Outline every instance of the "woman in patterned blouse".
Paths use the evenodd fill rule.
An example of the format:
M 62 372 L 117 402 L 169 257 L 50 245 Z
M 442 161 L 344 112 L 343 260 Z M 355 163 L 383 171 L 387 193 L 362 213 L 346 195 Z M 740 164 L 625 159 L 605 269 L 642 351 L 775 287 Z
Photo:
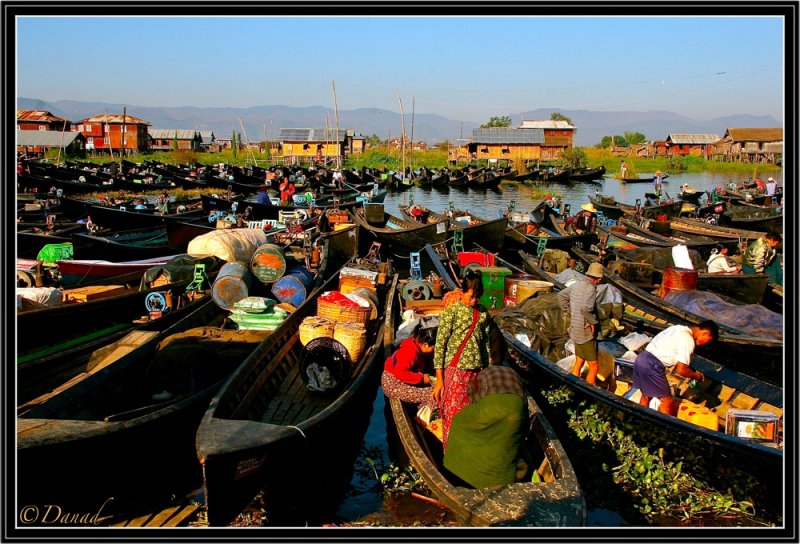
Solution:
M 490 317 L 484 308 L 477 303 L 483 293 L 483 286 L 480 274 L 472 269 L 466 275 L 462 284 L 463 293 L 459 301 L 445 309 L 440 318 L 434 355 L 434 367 L 436 374 L 436 380 L 432 393 L 433 400 L 438 403 L 443 432 L 443 444 L 445 448 L 453 416 L 469 403 L 468 389 L 470 384 L 476 377 L 479 371 L 490 364 Z

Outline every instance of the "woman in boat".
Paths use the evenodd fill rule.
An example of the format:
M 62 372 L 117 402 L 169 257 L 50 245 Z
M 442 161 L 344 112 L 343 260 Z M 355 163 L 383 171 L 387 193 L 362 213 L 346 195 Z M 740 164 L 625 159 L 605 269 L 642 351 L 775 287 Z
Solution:
M 492 365 L 479 372 L 474 384 L 469 393 L 470 401 L 453 419 L 450 431 L 449 445 L 444 456 L 443 463 L 448 470 L 467 483 L 477 488 L 511 484 L 525 477 L 530 462 L 523 446 L 527 420 L 527 406 L 521 380 L 514 370 L 503 366 Z
M 418 324 L 410 337 L 402 341 L 399 347 L 385 362 L 381 383 L 383 390 L 387 397 L 411 403 L 431 405 L 432 377 L 426 371 L 436 345 L 437 327 L 424 328 Z
M 711 254 L 707 262 L 707 267 L 708 273 L 737 273 L 741 270 L 741 266 L 731 264 L 728 259 L 728 247 L 718 244 L 711 250 Z
M 157 199 L 156 204 L 157 202 L 157 209 L 161 215 L 167 215 L 168 213 L 169 198 L 168 194 L 165 190 Z
M 658 398 L 660 402 L 658 412 L 674 416 L 674 405 L 671 388 L 666 377 L 666 370 L 675 367 L 676 374 L 701 382 L 705 379 L 703 373 L 690 368 L 691 357 L 696 346 L 702 346 L 718 339 L 719 331 L 718 326 L 714 321 L 706 320 L 695 326 L 674 325 L 665 329 L 655 336 L 635 359 L 633 369 L 633 386 L 641 391 L 640 405 L 648 406 L 652 397 Z
M 294 185 L 290 182 L 288 177 L 284 177 L 279 187 L 280 193 L 280 204 L 283 206 L 289 206 L 292 202 L 292 198 L 296 191 Z
M 586 232 L 595 232 L 597 225 L 597 211 L 591 202 L 581 206 L 582 211 L 575 214 L 572 221 L 568 221 L 567 227 L 569 228 L 578 234 L 583 234 Z
M 469 403 L 468 388 L 470 382 L 474 381 L 479 371 L 489 365 L 491 337 L 490 328 L 490 317 L 485 309 L 477 303 L 483 293 L 482 277 L 476 270 L 469 270 L 465 276 L 462 285 L 463 293 L 458 301 L 444 310 L 441 315 L 434 354 L 434 366 L 436 378 L 432 393 L 433 400 L 439 404 L 440 417 L 442 421 L 443 445 L 445 449 L 452 419 L 461 409 Z
M 267 185 L 262 185 L 260 189 L 260 191 L 257 197 L 257 203 L 262 204 L 270 204 L 269 195 L 268 197 L 267 190 Z

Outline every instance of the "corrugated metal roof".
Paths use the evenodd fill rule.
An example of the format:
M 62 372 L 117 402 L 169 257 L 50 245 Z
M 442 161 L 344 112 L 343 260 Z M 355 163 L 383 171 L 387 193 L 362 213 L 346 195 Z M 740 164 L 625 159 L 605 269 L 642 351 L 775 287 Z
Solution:
M 71 131 L 67 132 L 53 131 L 25 130 L 16 130 L 16 146 L 64 147 L 68 146 L 77 138 L 82 134 L 80 133 Z
M 124 123 L 129 125 L 138 124 L 150 125 L 150 123 L 146 121 L 130 115 L 104 114 L 100 114 L 89 118 L 85 118 L 77 123 L 98 123 L 119 124 L 123 124 L 123 116 L 124 118 Z
M 472 141 L 477 144 L 544 144 L 544 134 L 543 129 L 530 129 L 496 128 L 478 128 L 473 130 Z
M 727 131 L 733 141 L 783 141 L 783 128 L 729 128 Z
M 543 129 L 574 129 L 574 126 L 563 120 L 524 120 L 515 128 L 522 129 L 534 129 L 538 128 Z
M 215 140 L 216 139 L 213 133 L 213 131 L 199 131 L 203 145 L 211 145 Z
M 148 134 L 154 139 L 170 139 L 175 138 L 176 134 L 178 139 L 183 140 L 190 140 L 194 139 L 197 132 L 189 129 L 153 129 L 148 129 Z
M 677 144 L 710 144 L 716 142 L 721 138 L 716 134 L 668 134 L 668 141 Z
M 315 142 L 338 141 L 344 141 L 347 133 L 347 129 L 338 129 L 338 139 L 337 136 L 337 129 L 333 128 L 329 129 L 301 128 L 281 128 L 278 138 L 281 141 L 311 141 Z
M 55 116 L 51 112 L 42 110 L 17 110 L 16 116 L 17 120 L 31 121 L 60 122 L 66 121 L 65 119 Z

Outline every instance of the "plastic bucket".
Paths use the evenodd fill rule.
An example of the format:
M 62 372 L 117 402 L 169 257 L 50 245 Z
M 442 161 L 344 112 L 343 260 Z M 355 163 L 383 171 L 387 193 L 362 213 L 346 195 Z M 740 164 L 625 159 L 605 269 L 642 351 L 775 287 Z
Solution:
M 255 277 L 264 284 L 274 282 L 283 276 L 287 267 L 285 257 L 283 251 L 280 246 L 273 244 L 265 244 L 258 247 L 255 251 L 250 262 L 250 269 Z
M 692 270 L 683 268 L 669 267 L 664 269 L 663 273 L 661 289 L 661 298 L 664 298 L 670 291 L 677 290 L 685 291 L 697 289 L 698 274 L 696 270 Z
M 314 280 L 313 275 L 303 265 L 293 265 L 287 270 L 285 274 L 274 282 L 271 289 L 272 294 L 281 302 L 288 303 L 298 308 L 306 299 L 312 288 Z
M 213 301 L 221 308 L 228 310 L 233 310 L 234 304 L 238 301 L 247 298 L 252 281 L 252 277 L 246 263 L 235 261 L 224 264 L 220 269 L 216 278 L 213 283 L 211 292 Z

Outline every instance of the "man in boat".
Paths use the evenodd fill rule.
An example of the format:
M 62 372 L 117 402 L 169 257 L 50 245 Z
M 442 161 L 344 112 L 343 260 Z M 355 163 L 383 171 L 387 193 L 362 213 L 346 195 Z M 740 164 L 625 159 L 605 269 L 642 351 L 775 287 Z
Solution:
M 660 197 L 662 192 L 662 173 L 660 170 L 656 170 L 653 180 L 654 188 L 654 192 L 657 197 Z M 684 187 L 688 188 L 688 184 L 684 184 Z
M 620 169 L 620 177 L 622 178 L 626 178 L 627 176 L 627 170 L 628 170 L 626 162 L 624 160 L 621 162 Z
M 580 377 L 584 362 L 589 366 L 586 381 L 591 384 L 595 384 L 599 366 L 597 350 L 597 330 L 598 320 L 595 308 L 595 302 L 597 294 L 596 287 L 603 278 L 603 268 L 601 264 L 595 262 L 590 265 L 585 275 L 584 279 L 580 279 L 558 293 L 558 298 L 565 320 L 569 320 L 569 326 L 568 333 L 575 346 L 575 361 L 572 371 L 573 375 Z
M 701 382 L 705 379 L 703 373 L 690 368 L 691 357 L 695 348 L 717 340 L 719 333 L 718 325 L 713 320 L 706 320 L 695 326 L 674 325 L 665 329 L 655 336 L 635 359 L 633 370 L 633 386 L 641 391 L 640 405 L 649 406 L 651 397 L 659 398 L 660 403 L 657 411 L 673 416 L 678 405 L 673 401 L 672 392 L 666 376 L 667 369 L 672 369 L 681 376 Z
M 168 194 L 165 190 L 157 199 L 157 209 L 161 215 L 167 215 L 168 213 L 169 198 Z
M 781 234 L 776 232 L 770 232 L 759 238 L 748 246 L 743 256 L 742 272 L 749 274 L 755 274 L 766 273 L 770 275 L 770 281 L 777 284 L 782 285 L 782 272 L 779 266 L 774 266 L 774 262 L 777 254 L 776 249 L 782 240 Z
M 572 229 L 578 234 L 583 234 L 587 232 L 595 232 L 597 225 L 597 211 L 591 202 L 581 206 L 582 211 L 575 214 L 573 222 L 570 222 Z

